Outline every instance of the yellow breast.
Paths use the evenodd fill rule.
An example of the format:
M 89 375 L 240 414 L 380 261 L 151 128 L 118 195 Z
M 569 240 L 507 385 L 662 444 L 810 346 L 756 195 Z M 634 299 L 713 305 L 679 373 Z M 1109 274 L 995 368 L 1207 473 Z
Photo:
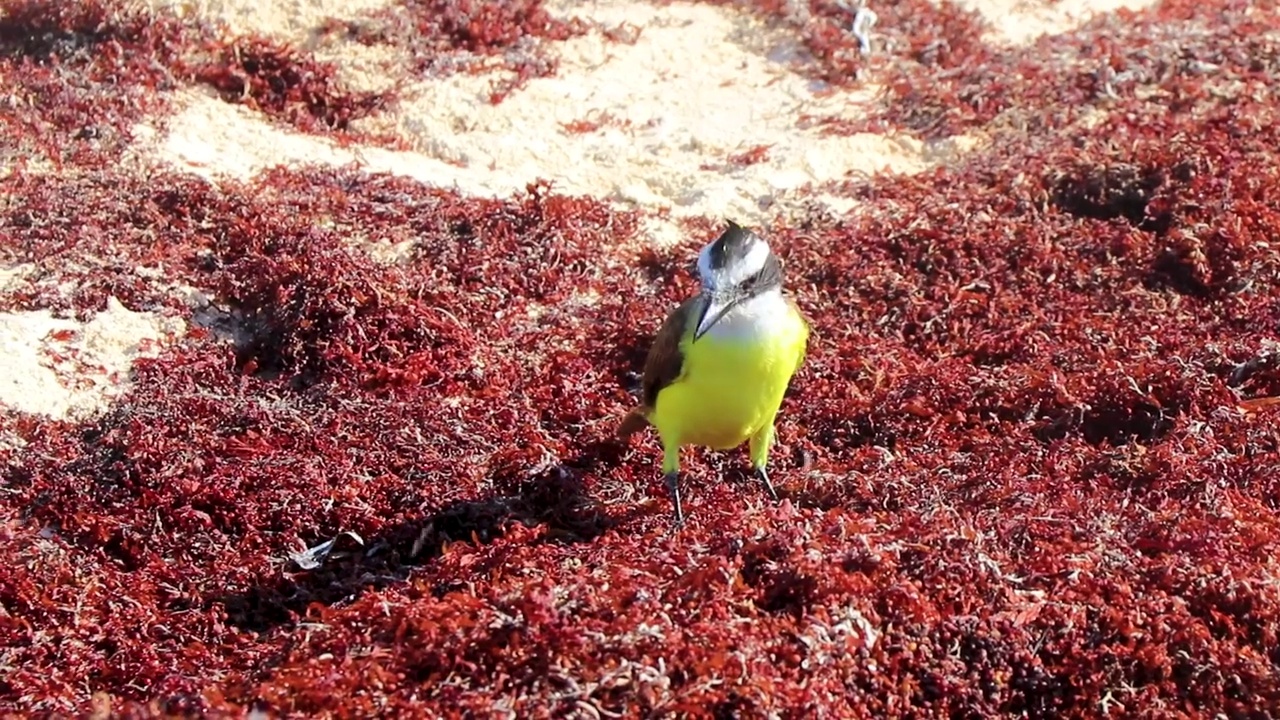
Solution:
M 650 419 L 663 438 L 673 438 L 681 445 L 695 444 L 722 450 L 737 447 L 762 428 L 772 423 L 791 379 L 803 359 L 809 330 L 796 309 L 779 294 L 775 301 L 763 302 L 727 316 L 703 337 L 693 343 L 691 331 L 686 333 L 681 343 L 684 359 L 681 377 L 658 394 Z

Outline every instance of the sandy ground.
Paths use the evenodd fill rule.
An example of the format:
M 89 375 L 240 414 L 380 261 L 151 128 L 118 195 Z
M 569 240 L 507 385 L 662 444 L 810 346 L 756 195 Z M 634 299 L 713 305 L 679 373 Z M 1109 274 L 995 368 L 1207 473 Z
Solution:
M 625 206 L 670 210 L 671 222 L 651 222 L 648 238 L 659 245 L 679 240 L 679 218 L 705 216 L 763 225 L 785 216 L 798 189 L 853 174 L 916 173 L 958 157 L 982 141 L 980 137 L 956 137 L 929 144 L 908 136 L 824 137 L 796 126 L 798 113 L 854 118 L 865 112 L 877 88 L 830 92 L 787 69 L 798 50 L 791 41 L 741 13 L 722 8 L 676 3 L 661 8 L 637 0 L 562 2 L 555 12 L 576 15 L 603 28 L 627 22 L 643 29 L 635 45 L 608 43 L 599 30 L 556 46 L 561 66 L 556 77 L 536 79 L 498 106 L 486 102 L 495 77 L 460 76 L 409 85 L 402 101 L 383 115 L 364 120 L 367 128 L 397 134 L 413 150 L 400 152 L 371 147 L 341 148 L 323 139 L 290 132 L 256 114 L 194 89 L 181 91 L 177 116 L 139 126 L 134 156 L 147 162 L 174 167 L 211 179 L 247 178 L 275 164 L 354 164 L 480 195 L 505 196 L 537 178 L 551 179 L 560 191 L 604 197 Z M 16 412 L 77 419 L 100 411 L 124 389 L 132 362 L 183 331 L 186 321 L 136 312 L 115 302 L 85 324 L 39 312 L 0 314 L 0 405 Z M 384 0 L 144 0 L 148 4 L 221 22 L 231 34 L 256 32 L 292 42 L 342 65 L 345 81 L 355 88 L 376 88 L 393 80 L 406 61 L 391 50 L 375 50 L 342 43 L 318 45 L 314 30 L 329 18 L 353 17 L 382 4 Z M 1150 0 L 1090 0 L 1086 2 L 1036 2 L 1032 0 L 961 0 L 992 21 L 991 41 L 1014 44 L 1069 30 L 1096 13 L 1141 7 Z M 767 158 L 756 165 L 725 169 L 725 158 L 758 146 L 768 146 Z M 614 121 L 594 132 L 569 133 L 564 124 L 607 116 Z M 0 294 L 23 268 L 0 268 Z M 851 209 L 830 198 L 820 198 L 839 212 Z

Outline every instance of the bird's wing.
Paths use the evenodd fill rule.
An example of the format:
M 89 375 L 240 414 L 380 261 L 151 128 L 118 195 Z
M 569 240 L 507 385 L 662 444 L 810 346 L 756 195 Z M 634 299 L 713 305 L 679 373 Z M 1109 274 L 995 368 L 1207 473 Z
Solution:
M 683 372 L 683 354 L 680 345 L 691 316 L 698 306 L 699 297 L 695 296 L 684 302 L 669 314 L 661 326 L 648 353 L 644 368 L 642 384 L 642 403 L 645 408 L 652 409 L 661 390 L 679 379 Z

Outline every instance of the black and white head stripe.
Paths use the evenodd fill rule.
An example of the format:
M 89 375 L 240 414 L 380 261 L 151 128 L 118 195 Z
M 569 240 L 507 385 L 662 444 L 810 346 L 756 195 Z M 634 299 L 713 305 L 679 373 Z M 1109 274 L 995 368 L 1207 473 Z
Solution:
M 729 226 L 718 238 L 703 248 L 698 257 L 698 271 L 705 288 L 720 292 L 738 291 L 747 294 L 757 294 L 766 290 L 780 287 L 782 283 L 782 271 L 780 263 L 766 242 L 758 235 L 730 221 Z

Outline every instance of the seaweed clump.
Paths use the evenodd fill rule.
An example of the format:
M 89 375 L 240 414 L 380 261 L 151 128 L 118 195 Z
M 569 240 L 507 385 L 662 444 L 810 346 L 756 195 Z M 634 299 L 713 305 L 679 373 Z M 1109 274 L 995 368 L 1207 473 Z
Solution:
M 97 0 L 65 4 L 48 0 L 13 0 L 0 24 L 0 57 L 17 89 L 11 96 L 12 112 L 3 114 L 9 136 L 19 139 L 17 158 L 29 157 L 34 153 L 58 161 L 70 154 L 101 151 L 116 159 L 130 139 L 133 124 L 166 108 L 168 94 L 186 83 L 207 85 L 217 90 L 226 101 L 240 103 L 309 133 L 334 133 L 349 139 L 362 136 L 350 128 L 352 122 L 381 110 L 394 101 L 395 92 L 353 92 L 342 85 L 336 67 L 288 45 L 259 37 L 227 38 L 202 22 L 160 11 L 150 12 Z M 27 148 L 24 142 L 46 142 L 43 146 Z M 385 138 L 365 137 L 370 140 L 386 142 Z
M 320 62 L 285 44 L 255 37 L 231 41 L 220 48 L 213 59 L 193 62 L 184 70 L 192 79 L 216 89 L 224 100 L 242 104 L 308 132 L 351 131 L 351 122 L 370 116 L 387 107 L 394 99 L 394 92 L 354 92 L 344 88 L 337 78 L 337 67 L 332 63 Z
M 483 73 L 504 70 L 508 76 L 496 83 L 490 98 L 495 105 L 533 78 L 553 75 L 558 65 L 556 58 L 546 53 L 544 43 L 562 41 L 585 34 L 589 26 L 578 18 L 561 19 L 545 9 L 543 0 L 502 0 L 498 2 L 478 2 L 474 0 L 410 0 L 397 6 L 376 11 L 351 21 L 330 23 L 325 30 L 371 46 L 390 44 L 407 51 L 417 72 L 426 76 L 439 77 L 458 72 Z
M 131 126 L 145 114 L 165 106 L 157 93 L 175 86 L 166 69 L 177 61 L 191 38 L 191 31 L 173 18 L 121 11 L 104 2 L 62 3 L 45 0 L 16 0 L 7 3 L 0 21 L 0 63 L 7 86 L 6 110 L 0 114 L 0 126 L 9 142 L 0 151 L 0 159 L 17 164 L 48 162 L 83 167 L 118 155 L 129 142 Z

